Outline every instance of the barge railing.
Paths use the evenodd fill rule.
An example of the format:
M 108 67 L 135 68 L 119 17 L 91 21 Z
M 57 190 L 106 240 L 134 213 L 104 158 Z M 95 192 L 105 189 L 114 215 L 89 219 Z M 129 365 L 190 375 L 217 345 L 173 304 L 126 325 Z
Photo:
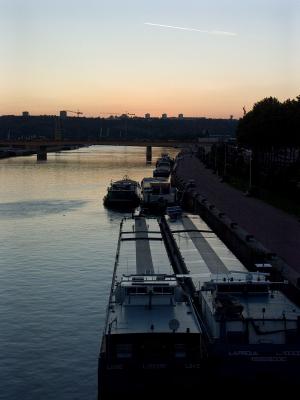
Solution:
M 125 218 L 123 218 L 120 223 L 119 233 L 118 240 L 116 255 L 113 273 L 111 286 L 108 304 L 106 312 L 106 317 L 105 322 L 104 331 L 106 331 L 108 325 L 109 313 L 109 309 L 111 305 L 112 301 L 113 294 L 114 290 L 114 284 L 116 276 L 117 266 L 118 266 L 120 250 L 121 242 L 122 230 L 124 219 Z

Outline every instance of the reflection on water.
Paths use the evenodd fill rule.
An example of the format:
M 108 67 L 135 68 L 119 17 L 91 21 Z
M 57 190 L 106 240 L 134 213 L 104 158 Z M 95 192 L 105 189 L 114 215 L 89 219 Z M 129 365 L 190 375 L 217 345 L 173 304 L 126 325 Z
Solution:
M 103 209 L 102 200 L 110 181 L 122 178 L 126 173 L 131 178 L 139 181 L 145 176 L 151 176 L 153 167 L 145 165 L 145 148 L 106 147 L 81 148 L 77 151 L 49 154 L 47 162 L 37 163 L 35 156 L 0 160 L 0 240 L 1 244 L 0 275 L 0 398 L 12 400 L 53 400 L 95 399 L 97 390 L 97 361 L 111 278 L 120 221 L 123 214 Z M 154 161 L 163 149 L 153 149 Z
M 7 203 L 0 203 L 0 218 L 25 218 L 23 217 L 31 218 L 37 216 L 41 217 L 47 214 L 57 213 L 61 213 L 77 209 L 85 204 L 85 201 L 73 200 L 66 201 L 60 200 L 56 200 L 40 201 L 36 200 L 34 201 L 23 201 Z

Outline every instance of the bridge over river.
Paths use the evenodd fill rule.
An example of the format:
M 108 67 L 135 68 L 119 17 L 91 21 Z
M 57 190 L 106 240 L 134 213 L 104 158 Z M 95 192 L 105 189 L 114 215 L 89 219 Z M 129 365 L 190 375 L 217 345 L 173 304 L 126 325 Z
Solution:
M 204 146 L 205 145 L 211 145 L 219 141 L 219 138 L 199 138 L 196 140 L 154 140 L 156 139 L 148 140 L 131 140 L 119 138 L 112 138 L 110 139 L 105 138 L 101 139 L 67 139 L 61 140 L 47 139 L 39 140 L 35 139 L 31 140 L 0 140 L 0 148 L 3 147 L 13 149 L 27 149 L 32 150 L 37 153 L 37 160 L 47 160 L 47 152 L 56 149 L 65 149 L 69 147 L 98 145 L 123 146 L 140 146 L 146 148 L 146 161 L 151 164 L 152 158 L 152 147 L 167 147 L 182 148 L 197 144 Z

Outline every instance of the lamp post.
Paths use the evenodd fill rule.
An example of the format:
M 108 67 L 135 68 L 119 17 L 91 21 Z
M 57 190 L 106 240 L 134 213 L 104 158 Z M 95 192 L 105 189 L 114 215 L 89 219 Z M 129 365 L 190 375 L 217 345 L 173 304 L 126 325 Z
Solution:
M 224 167 L 223 170 L 222 175 L 220 181 L 221 182 L 226 182 L 227 180 L 227 175 L 226 177 L 227 171 L 227 145 L 225 141 L 223 145 L 224 151 L 223 155 L 224 153 L 223 166 Z
M 252 151 L 250 148 L 249 153 L 249 188 L 249 192 L 251 192 L 252 186 Z
M 217 163 L 218 165 L 217 158 L 217 147 L 218 146 L 214 145 L 214 172 L 217 176 L 218 174 L 218 170 Z
M 246 196 L 251 196 L 252 192 L 252 158 L 253 154 L 252 153 L 252 149 L 248 149 L 244 152 L 249 156 L 249 180 L 248 189 L 246 193 L 245 192 Z
M 223 181 L 226 181 L 227 177 L 226 178 L 227 170 L 227 145 L 228 144 L 224 143 L 224 168 L 223 177 Z

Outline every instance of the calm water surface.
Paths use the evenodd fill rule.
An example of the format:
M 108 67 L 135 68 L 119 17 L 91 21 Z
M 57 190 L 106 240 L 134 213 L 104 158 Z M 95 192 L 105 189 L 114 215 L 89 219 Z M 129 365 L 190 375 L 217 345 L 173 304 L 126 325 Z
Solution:
M 57 399 L 97 399 L 97 361 L 113 267 L 119 225 L 122 215 L 102 208 L 102 200 L 110 180 L 120 179 L 127 173 L 131 179 L 140 180 L 145 176 L 151 176 L 153 166 L 145 166 L 145 148 L 123 147 L 100 147 L 96 146 L 75 151 L 49 154 L 47 162 L 37 163 L 35 156 L 0 160 L 0 240 L 1 244 L 0 267 L 0 399 L 44 400 Z M 153 149 L 154 158 L 160 155 L 162 149 Z

